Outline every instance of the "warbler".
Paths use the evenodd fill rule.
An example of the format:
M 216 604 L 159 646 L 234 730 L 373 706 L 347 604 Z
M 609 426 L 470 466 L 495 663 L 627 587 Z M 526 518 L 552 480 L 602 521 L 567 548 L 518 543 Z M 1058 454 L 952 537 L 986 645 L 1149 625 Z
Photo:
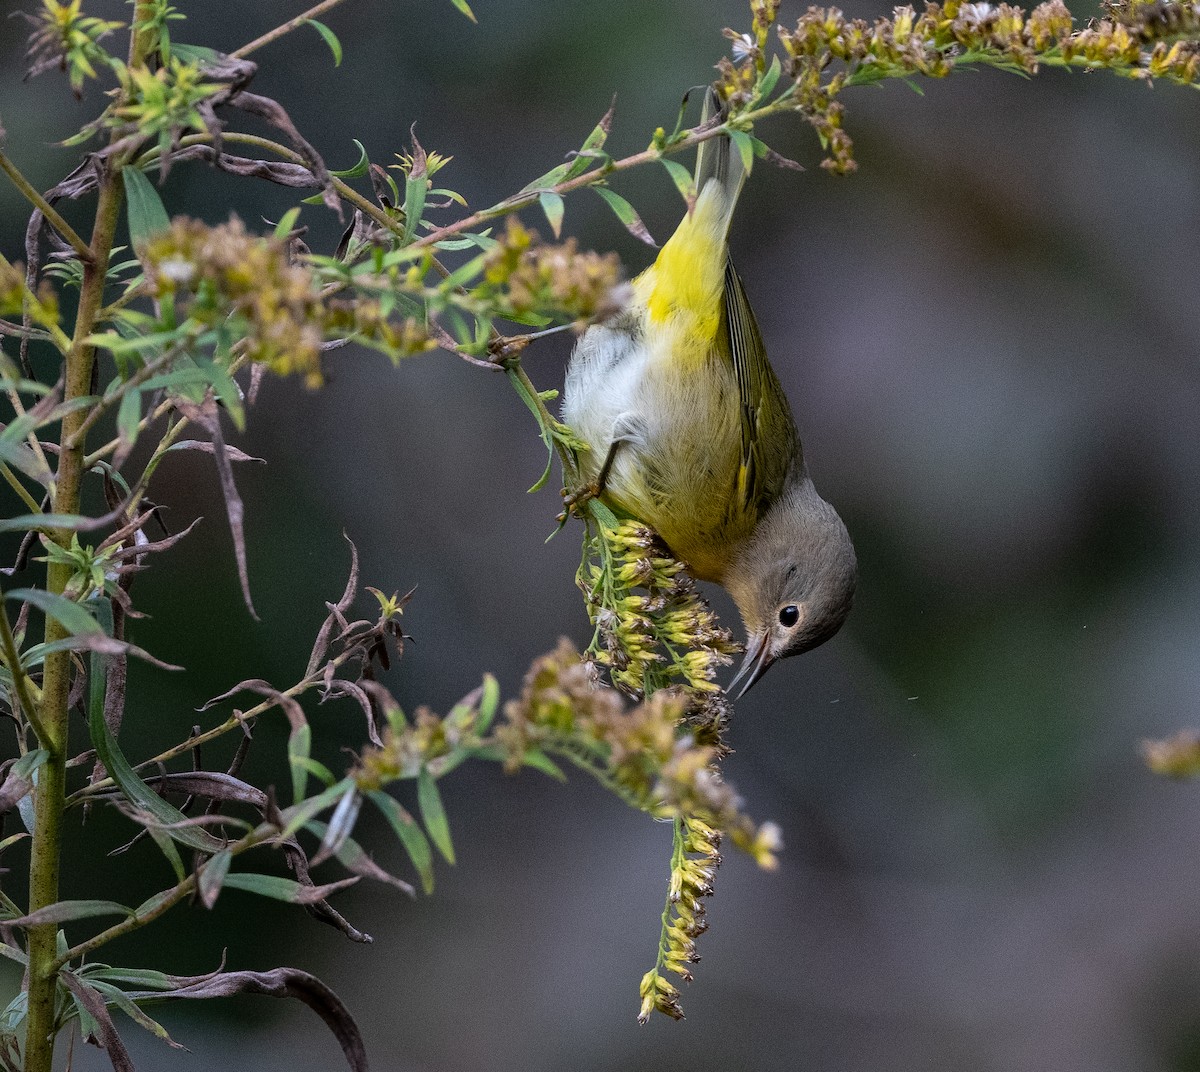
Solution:
M 731 594 L 747 630 L 746 656 L 730 686 L 741 697 L 778 659 L 808 651 L 836 634 L 850 611 L 857 575 L 856 553 L 841 518 L 813 487 L 788 401 L 766 355 L 760 331 L 727 247 L 730 223 L 746 174 L 741 155 L 723 134 L 700 144 L 695 175 L 696 200 L 651 266 L 631 283 L 631 300 L 612 320 L 590 327 L 577 342 L 567 370 L 562 415 L 589 449 L 580 455 L 581 472 L 607 504 L 650 525 L 696 578 L 717 582 Z M 710 89 L 704 115 L 721 108 Z

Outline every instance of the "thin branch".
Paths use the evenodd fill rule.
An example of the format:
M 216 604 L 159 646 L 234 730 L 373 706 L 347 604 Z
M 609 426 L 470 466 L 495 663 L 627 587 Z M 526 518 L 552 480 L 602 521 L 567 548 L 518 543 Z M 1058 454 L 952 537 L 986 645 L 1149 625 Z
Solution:
M 93 257 L 91 249 L 58 212 L 28 181 L 20 171 L 0 149 L 0 168 L 29 202 L 34 205 L 72 247 L 83 262 L 90 263 Z
M 3 647 L 4 658 L 10 671 L 21 707 L 27 720 L 32 727 L 40 742 L 44 744 L 50 739 L 40 718 L 39 712 L 30 690 L 31 683 L 21 664 L 19 652 L 7 615 L 7 610 L 0 601 L 0 643 Z
M 308 21 L 341 4 L 345 0 L 323 0 L 299 15 L 229 54 L 232 58 L 241 59 L 269 44 L 298 28 Z
M 43 510 L 40 504 L 17 479 L 7 464 L 0 462 L 0 474 L 9 485 L 18 495 L 30 510 L 31 513 L 39 513 Z
M 278 706 L 282 698 L 292 699 L 323 683 L 330 667 L 336 670 L 355 655 L 352 651 L 343 652 L 324 663 L 315 674 L 309 675 L 293 686 L 243 712 L 236 712 L 222 723 L 203 733 L 195 735 L 155 756 L 136 765 L 136 769 L 160 765 L 220 737 L 231 730 L 250 722 L 272 708 Z M 68 798 L 68 805 L 78 804 L 98 792 L 112 787 L 116 784 L 110 777 L 80 788 Z
M 129 379 L 124 381 L 111 393 L 91 407 L 86 417 L 67 444 L 68 449 L 74 449 L 83 443 L 87 433 L 100 418 L 106 409 L 122 398 L 131 390 L 138 387 L 152 377 L 182 354 L 191 343 L 192 339 L 185 339 L 157 358 L 145 365 Z

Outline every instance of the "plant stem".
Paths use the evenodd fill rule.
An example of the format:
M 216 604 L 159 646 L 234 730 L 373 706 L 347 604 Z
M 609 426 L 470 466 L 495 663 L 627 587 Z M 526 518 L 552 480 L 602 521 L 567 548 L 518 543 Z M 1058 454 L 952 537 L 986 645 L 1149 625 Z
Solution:
M 0 644 L 2 644 L 4 659 L 9 669 L 23 714 L 26 720 L 33 728 L 40 743 L 44 743 L 47 734 L 41 723 L 37 705 L 28 676 L 22 666 L 14 635 L 4 607 L 0 604 Z
M 0 463 L 0 474 L 9 485 L 19 496 L 33 514 L 41 513 L 41 505 L 20 482 L 6 463 Z
M 45 658 L 40 712 L 42 744 L 50 755 L 39 771 L 34 797 L 35 822 L 31 846 L 29 912 L 34 912 L 58 901 L 62 817 L 65 805 L 68 711 L 71 665 L 70 651 L 54 651 Z M 121 205 L 123 189 L 118 163 L 111 162 L 100 184 L 89 259 L 85 264 L 72 344 L 65 358 L 64 399 L 68 401 L 89 394 L 96 349 L 86 341 L 93 331 L 102 301 L 107 269 Z M 57 924 L 52 922 L 30 927 L 28 934 L 29 981 L 25 1072 L 51 1072 L 53 1064 L 57 959 L 56 940 Z M 60 453 L 53 505 L 54 512 L 72 514 L 79 512 L 85 443 L 73 440 L 87 413 L 81 409 L 68 412 L 62 420 Z M 47 566 L 46 591 L 61 596 L 73 572 L 69 564 L 51 561 Z M 70 635 L 56 619 L 46 615 L 45 641 L 52 644 Z M 50 537 L 65 547 L 69 542 L 70 532 L 55 530 Z
M 76 252 L 84 263 L 88 263 L 93 256 L 90 248 L 59 213 L 54 208 L 32 185 L 4 153 L 0 150 L 0 168 L 29 202 L 37 208 L 71 246 Z
M 294 18 L 256 39 L 229 54 L 233 58 L 244 58 L 253 52 L 271 43 L 299 27 L 309 20 L 341 4 L 345 0 L 324 0 Z

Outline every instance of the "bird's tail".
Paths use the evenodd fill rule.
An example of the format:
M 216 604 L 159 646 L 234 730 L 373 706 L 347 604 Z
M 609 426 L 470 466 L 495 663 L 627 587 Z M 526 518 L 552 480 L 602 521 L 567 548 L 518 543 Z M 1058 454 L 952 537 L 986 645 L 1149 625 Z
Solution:
M 736 151 L 727 136 L 722 135 L 699 143 L 695 175 L 695 186 L 698 196 L 713 179 L 719 184 L 723 197 L 722 234 L 727 233 L 732 215 L 746 177 L 746 172 L 740 152 Z M 723 117 L 726 109 L 715 90 L 711 86 L 706 89 L 702 113 L 702 124 L 706 124 L 715 116 Z

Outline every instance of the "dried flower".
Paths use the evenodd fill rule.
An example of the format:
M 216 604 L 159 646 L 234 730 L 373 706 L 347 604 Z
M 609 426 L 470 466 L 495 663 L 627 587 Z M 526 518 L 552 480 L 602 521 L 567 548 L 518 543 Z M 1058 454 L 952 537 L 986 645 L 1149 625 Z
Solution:
M 381 303 L 373 299 L 339 300 L 324 298 L 312 270 L 292 258 L 283 239 L 250 235 L 237 218 L 213 228 L 199 221 L 178 217 L 167 231 L 149 241 L 140 253 L 149 283 L 160 297 L 169 294 L 188 299 L 187 313 L 203 325 L 214 325 L 235 315 L 250 360 L 264 363 L 279 375 L 300 374 L 311 388 L 323 383 L 320 359 L 325 338 L 355 338 L 397 356 L 428 350 L 435 345 L 421 323 L 410 317 L 396 322 L 383 315 Z

